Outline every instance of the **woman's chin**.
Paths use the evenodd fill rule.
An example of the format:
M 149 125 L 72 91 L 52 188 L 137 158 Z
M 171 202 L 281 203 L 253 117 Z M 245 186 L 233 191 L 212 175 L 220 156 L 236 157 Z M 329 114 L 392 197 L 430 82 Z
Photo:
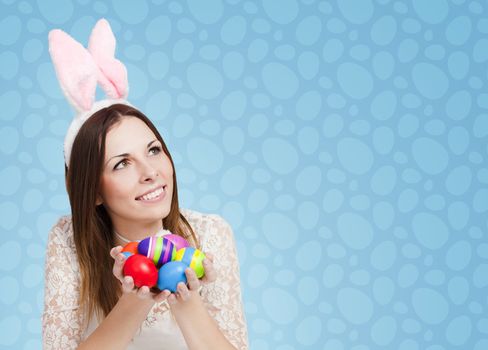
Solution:
M 170 203 L 166 203 L 162 202 L 164 203 L 159 203 L 159 205 L 151 205 L 153 206 L 144 205 L 142 208 L 140 207 L 134 210 L 134 212 L 140 214 L 141 217 L 156 219 L 160 219 L 165 218 L 169 214 L 171 206 Z

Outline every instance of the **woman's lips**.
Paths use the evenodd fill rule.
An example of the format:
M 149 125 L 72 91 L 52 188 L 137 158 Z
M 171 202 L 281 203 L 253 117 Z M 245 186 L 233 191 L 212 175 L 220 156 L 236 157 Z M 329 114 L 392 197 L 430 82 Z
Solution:
M 168 186 L 162 186 L 151 192 L 135 199 L 141 202 L 151 203 L 156 202 L 163 199 L 165 197 L 166 193 L 166 187 Z

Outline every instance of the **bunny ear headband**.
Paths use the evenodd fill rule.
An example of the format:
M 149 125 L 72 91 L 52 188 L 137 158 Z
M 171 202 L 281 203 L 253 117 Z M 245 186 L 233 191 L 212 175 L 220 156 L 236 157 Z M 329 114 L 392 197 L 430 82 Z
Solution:
M 74 118 L 65 136 L 64 149 L 65 164 L 69 166 L 71 150 L 76 135 L 85 121 L 97 111 L 116 103 L 131 104 L 126 101 L 128 90 L 127 70 L 123 63 L 114 57 L 115 49 L 115 38 L 107 20 L 101 19 L 96 24 L 90 36 L 88 50 L 70 36 L 58 28 L 49 32 L 49 50 L 60 86 L 69 103 L 75 108 L 77 114 Z M 108 98 L 94 103 L 97 83 L 102 87 Z

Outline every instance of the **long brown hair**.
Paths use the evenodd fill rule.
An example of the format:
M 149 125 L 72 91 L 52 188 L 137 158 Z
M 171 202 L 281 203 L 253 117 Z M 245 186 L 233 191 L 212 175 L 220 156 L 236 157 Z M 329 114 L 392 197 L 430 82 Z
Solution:
M 79 131 L 73 143 L 69 165 L 65 167 L 66 185 L 71 207 L 74 238 L 81 276 L 80 307 L 84 308 L 87 312 L 86 322 L 94 315 L 105 317 L 110 312 L 117 302 L 121 292 L 121 287 L 119 282 L 112 273 L 112 267 L 114 262 L 109 253 L 115 244 L 112 222 L 103 204 L 96 206 L 96 198 L 100 188 L 100 182 L 105 152 L 105 139 L 110 128 L 126 116 L 138 118 L 146 124 L 161 142 L 164 153 L 169 157 L 173 170 L 173 191 L 170 211 L 167 217 L 162 220 L 164 228 L 187 239 L 192 246 L 199 247 L 199 242 L 189 223 L 180 212 L 179 208 L 176 175 L 174 163 L 165 143 L 157 129 L 153 124 L 143 113 L 132 107 L 122 104 L 114 104 L 96 112 L 85 122 Z

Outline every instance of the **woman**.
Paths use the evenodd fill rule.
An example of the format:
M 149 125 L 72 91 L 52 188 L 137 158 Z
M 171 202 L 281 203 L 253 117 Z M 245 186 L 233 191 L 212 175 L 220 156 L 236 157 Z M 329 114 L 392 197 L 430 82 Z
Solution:
M 128 91 L 125 67 L 112 57 L 115 44 L 108 22 L 100 20 L 93 30 L 88 52 L 59 29 L 50 33 L 50 51 L 63 92 L 79 113 L 68 130 L 65 142 L 66 184 L 72 215 L 61 218 L 50 232 L 47 247 L 45 271 L 45 304 L 43 316 L 43 345 L 49 349 L 240 349 L 247 348 L 247 332 L 242 306 L 237 256 L 231 228 L 222 218 L 179 208 L 176 176 L 173 162 L 161 135 L 147 117 L 124 101 Z M 206 277 L 199 281 L 192 269 L 186 269 L 187 285 L 180 283 L 175 294 L 166 290 L 156 294 L 146 287 L 136 288 L 131 277 L 122 275 L 124 259 L 120 249 L 129 241 L 138 241 L 149 236 L 163 234 L 168 231 L 182 236 L 209 256 L 204 262 Z M 97 81 L 111 98 L 92 104 Z
M 73 144 L 69 166 L 66 172 L 66 182 L 73 216 L 61 218 L 50 232 L 46 261 L 46 277 L 45 309 L 43 317 L 43 340 L 46 348 L 101 348 L 122 349 L 131 344 L 134 348 L 148 349 L 211 348 L 247 348 L 247 338 L 240 293 L 238 263 L 231 230 L 228 224 L 217 215 L 205 215 L 191 211 L 180 211 L 178 206 L 177 185 L 172 159 L 158 131 L 142 113 L 127 105 L 115 104 L 98 111 L 84 123 Z M 165 291 L 155 295 L 146 287 L 135 289 L 131 277 L 123 278 L 121 273 L 124 257 L 120 252 L 126 240 L 135 241 L 154 234 L 163 228 L 180 235 L 215 258 L 214 266 L 206 262 L 204 266 L 210 278 L 215 269 L 218 273 L 217 280 L 204 286 L 199 294 L 200 283 L 192 269 L 187 269 L 188 287 L 181 282 L 175 295 Z

